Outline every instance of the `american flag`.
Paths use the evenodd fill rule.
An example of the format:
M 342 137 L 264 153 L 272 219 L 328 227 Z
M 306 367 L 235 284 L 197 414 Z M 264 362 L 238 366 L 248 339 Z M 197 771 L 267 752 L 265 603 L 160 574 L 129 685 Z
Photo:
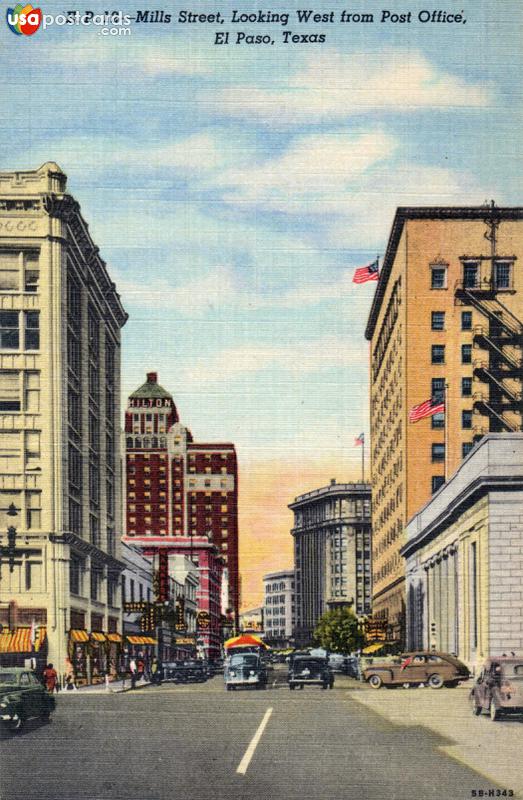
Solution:
M 445 409 L 445 402 L 443 397 L 437 397 L 424 401 L 424 402 L 413 407 L 409 412 L 409 422 L 413 423 L 419 420 L 433 415 L 437 413 L 444 413 Z
M 360 433 L 359 436 L 354 439 L 354 446 L 359 446 L 364 444 L 364 433 Z
M 353 282 L 357 284 L 361 284 L 370 281 L 378 281 L 379 275 L 378 262 L 377 260 L 372 263 L 366 266 L 356 269 L 353 276 Z

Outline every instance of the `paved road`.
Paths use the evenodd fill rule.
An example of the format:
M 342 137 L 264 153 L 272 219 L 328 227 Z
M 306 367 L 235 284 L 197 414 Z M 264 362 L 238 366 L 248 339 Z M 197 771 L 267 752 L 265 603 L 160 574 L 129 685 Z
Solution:
M 50 725 L 31 724 L 22 736 L 0 742 L 0 800 L 189 800 L 367 800 L 458 800 L 472 797 L 472 790 L 496 788 L 474 772 L 439 750 L 450 741 L 420 726 L 396 725 L 353 699 L 364 690 L 356 683 L 354 692 L 347 691 L 347 680 L 330 692 L 315 687 L 292 693 L 283 686 L 263 691 L 225 692 L 220 677 L 204 685 L 148 687 L 131 693 L 100 695 L 69 693 L 58 697 L 57 710 Z M 260 740 L 251 743 L 258 730 Z M 241 764 L 244 774 L 236 772 Z

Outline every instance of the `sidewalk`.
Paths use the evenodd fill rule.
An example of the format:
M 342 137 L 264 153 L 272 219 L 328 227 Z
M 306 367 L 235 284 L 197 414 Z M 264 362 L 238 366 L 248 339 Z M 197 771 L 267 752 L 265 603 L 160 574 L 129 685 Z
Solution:
M 521 765 L 521 745 L 522 719 L 516 716 L 492 723 L 488 716 L 473 717 L 468 698 L 470 691 L 471 681 L 454 689 L 444 688 L 436 691 L 429 688 L 391 689 L 374 690 L 365 684 L 361 686 L 363 691 L 349 691 L 349 697 L 367 707 L 394 724 L 401 726 L 420 726 L 434 731 L 445 738 L 449 743 L 441 747 L 442 751 L 459 762 L 468 766 L 478 773 L 478 788 L 482 788 L 480 775 L 498 785 L 510 789 L 518 796 L 523 798 L 523 771 Z
M 131 691 L 131 681 L 128 679 L 109 682 L 108 684 L 102 683 L 95 685 L 84 686 L 80 687 L 76 690 L 60 690 L 59 696 L 76 696 L 80 694 L 97 694 L 106 695 L 114 693 L 121 693 Z M 142 688 L 149 685 L 150 681 L 144 679 L 136 683 L 136 689 Z

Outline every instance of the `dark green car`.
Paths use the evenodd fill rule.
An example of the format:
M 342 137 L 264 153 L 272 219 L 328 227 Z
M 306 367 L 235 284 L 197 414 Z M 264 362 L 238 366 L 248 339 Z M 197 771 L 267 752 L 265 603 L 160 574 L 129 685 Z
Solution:
M 34 672 L 28 669 L 12 667 L 14 668 L 0 668 L 0 721 L 2 729 L 9 732 L 17 732 L 21 730 L 28 719 L 32 717 L 38 717 L 47 721 L 55 707 L 55 698 L 49 694 L 37 678 Z

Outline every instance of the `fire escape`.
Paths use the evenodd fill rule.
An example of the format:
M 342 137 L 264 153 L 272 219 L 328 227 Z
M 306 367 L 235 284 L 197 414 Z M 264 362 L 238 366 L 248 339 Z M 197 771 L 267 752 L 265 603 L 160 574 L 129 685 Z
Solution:
M 523 364 L 523 324 L 500 298 L 514 294 L 513 283 L 514 256 L 504 256 L 496 253 L 497 228 L 501 220 L 496 214 L 496 209 L 493 203 L 489 208 L 489 217 L 485 220 L 488 230 L 485 236 L 491 243 L 491 256 L 466 256 L 461 259 L 463 267 L 463 281 L 455 286 L 455 299 L 458 304 L 470 307 L 480 315 L 474 314 L 473 336 L 474 350 L 480 352 L 482 357 L 473 358 L 474 378 L 481 383 L 483 388 L 473 394 L 475 412 L 483 417 L 483 423 L 474 427 L 474 440 L 477 441 L 488 432 L 515 431 L 523 430 L 523 404 L 522 400 Z

